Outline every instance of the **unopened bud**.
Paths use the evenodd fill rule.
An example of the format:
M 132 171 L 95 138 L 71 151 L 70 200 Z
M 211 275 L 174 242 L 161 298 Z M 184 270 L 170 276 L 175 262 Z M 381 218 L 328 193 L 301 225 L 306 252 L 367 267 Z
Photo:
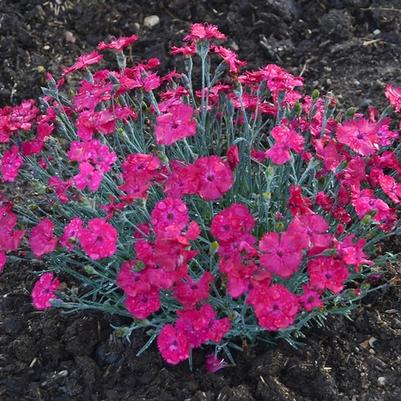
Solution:
M 215 242 L 212 242 L 210 246 L 212 251 L 216 251 L 219 247 L 219 245 L 217 241 L 213 241 Z
M 312 92 L 312 100 L 315 101 L 319 98 L 320 94 L 320 93 L 318 89 L 314 89 Z
M 350 118 L 354 116 L 357 110 L 355 107 L 351 107 L 347 109 L 345 113 L 346 118 Z
M 266 174 L 271 176 L 272 175 L 274 174 L 274 167 L 272 166 L 268 166 L 266 169 Z
M 372 222 L 372 216 L 369 214 L 367 214 L 363 217 L 362 222 L 362 223 L 366 225 L 370 225 Z
M 130 331 L 128 327 L 120 326 L 122 327 L 116 327 L 114 332 L 116 336 L 122 338 L 128 336 L 130 333 Z
M 299 116 L 300 115 L 302 111 L 302 107 L 299 101 L 297 101 L 294 106 L 294 108 L 295 114 Z
M 282 232 L 283 231 L 285 227 L 284 228 L 284 223 L 282 222 L 277 222 L 275 226 L 276 230 L 280 232 Z
M 85 273 L 89 275 L 91 275 L 96 274 L 96 270 L 91 266 L 89 265 L 85 265 L 84 268 Z
M 146 267 L 144 262 L 138 260 L 134 265 L 133 268 L 134 271 L 139 272 L 145 269 L 145 267 Z
M 263 196 L 265 200 L 270 200 L 271 198 L 271 192 L 265 192 L 264 191 Z

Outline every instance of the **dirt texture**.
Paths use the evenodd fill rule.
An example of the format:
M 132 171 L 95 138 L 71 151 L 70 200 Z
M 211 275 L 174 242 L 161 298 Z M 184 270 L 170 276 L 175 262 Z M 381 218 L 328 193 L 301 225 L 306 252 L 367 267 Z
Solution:
M 236 355 L 237 365 L 213 374 L 205 372 L 203 352 L 195 352 L 193 372 L 184 364 L 174 368 L 165 365 L 154 346 L 140 357 L 134 356 L 145 342 L 141 334 L 133 338 L 130 344 L 116 337 L 110 326 L 123 323 L 115 318 L 94 314 L 60 316 L 57 311 L 37 312 L 32 308 L 29 291 L 35 278 L 32 265 L 7 266 L 0 279 L 0 401 L 7 401 L 110 401 L 316 401 L 401 401 L 401 300 L 400 279 L 393 279 L 394 285 L 371 296 L 352 314 L 352 321 L 339 317 L 330 318 L 325 329 L 315 328 L 306 333 L 305 345 L 296 350 L 283 343 L 274 348 L 264 346 Z M 353 105 L 363 110 L 370 105 L 385 106 L 384 87 L 387 82 L 401 84 L 401 5 L 399 0 L 173 0 L 169 1 L 83 0 L 0 0 L 0 105 L 17 103 L 24 98 L 38 96 L 45 81 L 45 70 L 57 75 L 81 53 L 93 49 L 99 41 L 115 36 L 137 33 L 142 40 L 133 47 L 132 60 L 155 56 L 161 58 L 163 71 L 174 66 L 169 55 L 169 46 L 179 43 L 190 22 L 206 21 L 216 24 L 231 38 L 229 43 L 253 68 L 274 62 L 305 77 L 308 90 L 334 91 L 341 108 Z M 159 22 L 151 28 L 144 25 L 145 17 L 159 16 Z M 393 252 L 399 252 L 399 243 L 393 242 Z

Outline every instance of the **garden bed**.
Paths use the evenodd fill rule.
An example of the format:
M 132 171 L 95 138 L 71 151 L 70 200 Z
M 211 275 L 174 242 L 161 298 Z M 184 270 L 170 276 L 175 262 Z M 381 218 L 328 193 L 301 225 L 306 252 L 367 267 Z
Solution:
M 165 366 L 155 348 L 136 359 L 135 353 L 143 344 L 143 338 L 133 338 L 131 345 L 124 344 L 112 332 L 109 318 L 91 314 L 60 317 L 56 311 L 40 313 L 33 310 L 29 294 L 34 278 L 30 273 L 35 267 L 23 265 L 7 266 L 0 280 L 0 348 L 0 399 L 9 400 L 251 400 L 399 400 L 401 375 L 401 318 L 400 289 L 395 286 L 367 298 L 362 308 L 353 314 L 353 321 L 331 317 L 325 330 L 311 329 L 303 347 L 296 351 L 284 343 L 275 348 L 262 347 L 237 355 L 238 367 L 226 369 L 217 374 L 204 373 L 202 353 L 195 353 L 194 372 L 190 372 L 186 364 L 173 368 Z M 108 35 L 137 33 L 143 40 L 134 46 L 133 58 L 156 56 L 164 60 L 170 44 L 178 42 L 189 21 L 208 21 L 218 24 L 232 39 L 231 45 L 239 48 L 240 57 L 250 60 L 253 66 L 274 62 L 298 74 L 302 72 L 311 89 L 331 90 L 338 96 L 340 109 L 356 104 L 362 110 L 372 104 L 379 106 L 385 104 L 384 87 L 386 82 L 400 83 L 401 39 L 399 20 L 400 11 L 389 11 L 392 1 L 282 1 L 189 2 L 176 0 L 171 2 L 135 2 L 134 6 L 122 1 L 68 1 L 4 2 L 0 7 L 0 75 L 0 104 L 15 103 L 24 98 L 38 95 L 38 88 L 44 84 L 44 70 L 48 68 L 57 75 L 61 65 L 68 65 L 85 49 L 91 49 Z M 157 14 L 161 22 L 152 28 L 143 27 L 144 17 Z M 394 252 L 400 245 L 394 242 Z

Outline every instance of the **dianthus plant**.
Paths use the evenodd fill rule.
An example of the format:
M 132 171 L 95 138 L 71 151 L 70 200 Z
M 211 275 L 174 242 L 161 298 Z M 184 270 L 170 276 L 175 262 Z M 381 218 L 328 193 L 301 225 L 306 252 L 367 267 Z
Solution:
M 379 250 L 384 238 L 399 232 L 399 208 L 401 193 L 398 134 L 392 120 L 372 107 L 367 115 L 335 112 L 335 99 L 315 92 L 310 97 L 300 92 L 304 80 L 273 64 L 247 72 L 235 52 L 220 44 L 227 38 L 213 25 L 194 24 L 182 47 L 171 48 L 184 72 L 157 73 L 159 60 L 154 58 L 128 66 L 123 50 L 138 39 L 135 35 L 100 44 L 97 50 L 79 57 L 57 82 L 49 75 L 43 98 L 0 109 L 1 175 L 4 186 L 0 211 L 0 266 L 5 266 L 6 258 L 40 260 L 45 271 L 33 287 L 33 304 L 39 309 L 58 307 L 71 311 L 94 309 L 131 318 L 128 325 L 118 329 L 128 337 L 142 327 L 150 337 L 143 350 L 155 340 L 162 357 L 172 365 L 191 358 L 193 350 L 208 343 L 231 359 L 233 349 L 240 349 L 242 344 L 283 338 L 294 344 L 302 334 L 300 328 L 315 322 L 321 325 L 329 314 L 347 314 L 361 297 L 370 291 L 378 268 L 389 258 Z M 401 89 L 389 85 L 385 92 L 396 113 L 401 109 Z M 115 53 L 118 69 L 100 69 L 105 51 Z

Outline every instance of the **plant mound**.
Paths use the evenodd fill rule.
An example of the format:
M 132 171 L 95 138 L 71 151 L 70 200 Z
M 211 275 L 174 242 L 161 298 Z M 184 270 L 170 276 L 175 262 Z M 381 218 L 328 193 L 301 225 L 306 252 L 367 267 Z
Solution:
M 233 362 L 230 349 L 241 349 L 240 344 L 283 338 L 294 345 L 302 327 L 314 322 L 322 325 L 329 314 L 346 314 L 373 288 L 381 266 L 395 255 L 381 253 L 382 239 L 398 233 L 401 193 L 398 134 L 393 119 L 371 107 L 367 116 L 354 112 L 336 113 L 334 98 L 313 92 L 311 97 L 300 92 L 304 80 L 272 64 L 255 71 L 246 70 L 234 51 L 220 44 L 227 39 L 214 25 L 194 24 L 182 47 L 172 47 L 172 54 L 183 58 L 184 72 L 157 73 L 159 60 L 155 58 L 129 66 L 123 50 L 138 39 L 135 35 L 100 44 L 97 50 L 82 56 L 55 81 L 50 75 L 41 101 L 28 100 L 17 106 L 0 109 L 1 174 L 4 190 L 0 197 L 0 265 L 3 269 L 7 259 L 41 260 L 45 269 L 32 290 L 33 304 L 41 310 L 54 306 L 70 311 L 93 309 L 132 318 L 132 324 L 118 331 L 128 337 L 137 329 L 145 328 L 150 337 L 141 352 L 155 340 L 163 358 L 172 365 L 191 358 L 192 350 L 208 343 L 216 347 L 206 362 L 212 372 L 225 365 L 216 355 L 221 351 Z M 385 92 L 396 113 L 401 109 L 401 89 L 389 85 Z M 114 53 L 119 69 L 97 69 L 103 62 L 103 52 Z M 21 185 L 30 195 L 13 201 Z M 60 282 L 62 276 L 70 275 L 69 285 Z M 77 85 L 76 77 L 85 76 Z

